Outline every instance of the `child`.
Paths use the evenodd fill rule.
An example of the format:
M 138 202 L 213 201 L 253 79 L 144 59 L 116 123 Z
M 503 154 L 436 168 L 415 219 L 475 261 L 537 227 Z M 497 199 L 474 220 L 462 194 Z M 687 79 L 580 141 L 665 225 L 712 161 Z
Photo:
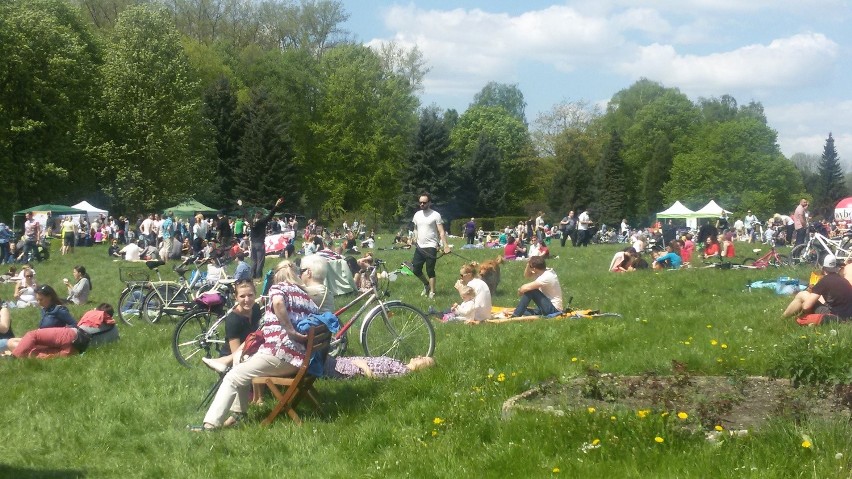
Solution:
M 474 321 L 474 299 L 476 294 L 474 289 L 469 286 L 462 286 L 459 290 L 463 302 L 460 304 L 454 304 L 449 313 L 447 313 L 443 316 L 442 321 Z

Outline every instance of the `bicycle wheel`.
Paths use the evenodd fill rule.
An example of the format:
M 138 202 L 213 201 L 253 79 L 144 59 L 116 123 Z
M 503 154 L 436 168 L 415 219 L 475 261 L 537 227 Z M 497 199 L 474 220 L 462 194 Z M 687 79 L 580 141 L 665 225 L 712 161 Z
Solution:
M 162 284 L 155 286 L 144 298 L 141 316 L 150 323 L 155 323 L 164 317 L 169 318 L 181 316 L 191 307 L 192 303 L 185 291 L 176 284 Z
M 768 262 L 769 265 L 775 267 L 784 267 L 789 266 L 792 264 L 790 259 L 787 255 L 779 254 L 774 257 L 771 257 Z
M 361 333 L 361 342 L 366 356 L 386 356 L 405 362 L 417 356 L 430 356 L 434 353 L 435 339 L 434 329 L 425 314 L 412 306 L 402 303 L 385 303 L 384 310 L 380 307 L 373 310 L 365 320 Z
M 755 267 L 757 266 L 754 266 L 755 258 L 745 258 L 742 263 L 743 266 Z
M 118 317 L 126 324 L 132 326 L 136 325 L 139 321 L 144 302 L 144 298 L 147 293 L 144 286 L 140 284 L 132 284 L 123 290 L 119 297 L 118 304 Z
M 185 317 L 177 326 L 173 335 L 172 348 L 176 358 L 184 367 L 192 367 L 201 363 L 201 357 L 219 357 L 225 341 L 224 321 L 219 322 L 216 328 L 211 330 L 211 326 L 218 320 L 217 316 L 212 313 L 204 311 L 199 311 Z
M 808 263 L 807 256 L 805 250 L 807 246 L 806 244 L 801 244 L 803 245 L 798 245 L 793 248 L 790 253 L 790 257 L 793 264 L 801 264 Z

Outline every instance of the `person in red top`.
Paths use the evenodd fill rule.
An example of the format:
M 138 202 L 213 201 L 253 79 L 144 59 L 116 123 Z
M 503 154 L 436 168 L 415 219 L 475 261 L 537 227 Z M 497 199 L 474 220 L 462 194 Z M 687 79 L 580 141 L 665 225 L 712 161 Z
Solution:
M 718 242 L 718 238 L 714 235 L 710 235 L 707 239 L 707 243 L 704 250 L 704 258 L 707 259 L 721 256 L 720 255 L 720 246 Z
M 733 233 L 730 231 L 724 234 L 723 240 L 721 248 L 722 252 L 720 256 L 730 258 L 735 256 L 735 248 L 733 240 Z

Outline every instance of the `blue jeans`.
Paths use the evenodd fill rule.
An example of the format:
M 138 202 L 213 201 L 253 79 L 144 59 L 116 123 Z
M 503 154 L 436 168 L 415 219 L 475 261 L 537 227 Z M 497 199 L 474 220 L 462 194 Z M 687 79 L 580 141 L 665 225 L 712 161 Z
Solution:
M 538 309 L 535 313 L 537 315 L 547 316 L 559 312 L 553 305 L 549 298 L 547 298 L 541 290 L 536 289 L 525 293 L 521 297 L 519 302 L 512 316 L 515 317 L 525 315 L 528 306 L 531 301 L 535 303 Z
M 39 252 L 37 243 L 35 239 L 28 239 L 24 241 L 23 254 L 23 259 L 24 263 L 29 263 L 30 259 L 30 252 L 32 252 L 34 259 L 38 261 L 43 261 L 40 252 Z

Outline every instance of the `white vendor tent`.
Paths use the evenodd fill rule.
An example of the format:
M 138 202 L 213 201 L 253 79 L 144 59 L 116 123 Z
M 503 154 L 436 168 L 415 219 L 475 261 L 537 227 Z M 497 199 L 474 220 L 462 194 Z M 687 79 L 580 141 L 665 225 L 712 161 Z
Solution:
M 664 211 L 657 214 L 657 219 L 685 219 L 687 227 L 694 229 L 697 227 L 696 213 L 685 206 L 680 201 L 676 201 L 673 205 Z
M 695 212 L 695 218 L 716 218 L 721 217 L 723 213 L 727 214 L 731 214 L 732 212 L 726 210 L 717 204 L 714 200 L 710 200 L 705 206 Z
M 90 223 L 101 215 L 108 217 L 108 211 L 96 207 L 92 205 L 86 201 L 81 201 L 80 203 L 73 205 L 73 208 L 84 210 L 87 212 L 87 218 Z M 78 218 L 81 215 L 72 215 Z

